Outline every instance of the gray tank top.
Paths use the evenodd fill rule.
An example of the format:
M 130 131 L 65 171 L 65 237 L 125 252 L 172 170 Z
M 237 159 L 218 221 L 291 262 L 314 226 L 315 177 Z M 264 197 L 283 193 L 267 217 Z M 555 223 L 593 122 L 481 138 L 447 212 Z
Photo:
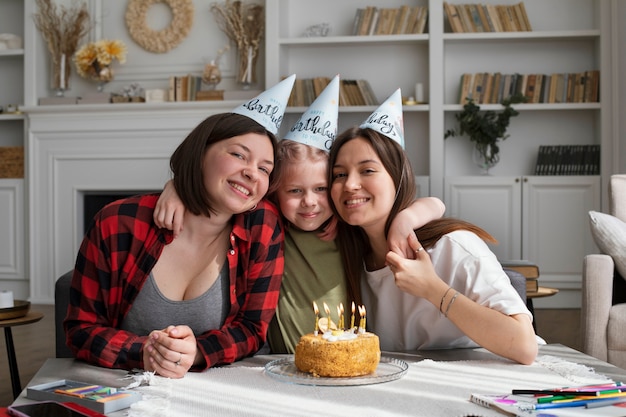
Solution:
M 142 336 L 148 335 L 152 330 L 163 329 L 170 325 L 188 325 L 196 336 L 212 329 L 219 329 L 223 324 L 228 313 L 230 305 L 228 296 L 229 278 L 228 262 L 226 262 L 214 284 L 202 295 L 194 299 L 179 301 L 170 300 L 161 293 L 151 273 L 136 298 L 129 312 L 121 324 L 121 329 Z

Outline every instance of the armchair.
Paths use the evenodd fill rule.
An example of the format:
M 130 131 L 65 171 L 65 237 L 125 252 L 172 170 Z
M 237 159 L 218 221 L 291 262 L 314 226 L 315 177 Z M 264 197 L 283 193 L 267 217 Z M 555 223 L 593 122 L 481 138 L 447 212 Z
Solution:
M 70 358 L 74 356 L 71 350 L 66 344 L 66 339 L 65 332 L 63 328 L 63 322 L 66 316 L 69 303 L 70 287 L 73 271 L 71 270 L 58 278 L 55 284 L 55 335 L 56 357 L 59 358 Z
M 626 369 L 626 298 L 626 276 L 624 272 L 626 263 L 626 175 L 613 175 L 610 180 L 609 188 L 610 216 L 602 213 L 590 212 L 592 236 L 603 253 L 586 255 L 583 262 L 581 323 L 583 347 L 585 353 L 620 367 Z

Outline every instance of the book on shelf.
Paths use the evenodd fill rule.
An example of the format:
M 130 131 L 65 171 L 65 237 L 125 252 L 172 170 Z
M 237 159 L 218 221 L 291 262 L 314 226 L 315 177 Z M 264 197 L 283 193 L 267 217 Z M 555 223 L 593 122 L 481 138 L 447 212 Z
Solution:
M 392 34 L 402 34 L 406 33 L 407 20 L 409 15 L 410 10 L 410 6 L 406 5 L 401 6 L 396 14 L 396 19 L 393 26 L 392 30 Z
M 527 32 L 532 32 L 533 28 L 528 17 L 528 13 L 526 13 L 526 6 L 524 6 L 524 2 L 522 1 L 515 6 L 519 8 L 519 13 L 523 22 L 524 30 L 529 31 Z
M 373 13 L 370 22 L 369 22 L 366 35 L 370 36 L 375 34 L 376 33 L 376 29 L 379 23 L 380 13 L 381 15 L 381 9 L 377 7 L 374 7 Z
M 540 145 L 538 151 L 535 168 L 535 175 L 599 175 L 600 171 L 600 145 L 592 144 L 586 145 Z
M 482 96 L 483 90 L 483 81 L 484 73 L 475 73 L 473 79 L 472 91 L 471 96 L 475 103 L 481 103 Z
M 355 17 L 353 23 L 352 35 L 355 36 L 359 35 L 360 28 L 362 23 L 363 17 L 365 10 L 364 8 L 357 8 L 355 15 Z
M 487 16 L 487 12 L 485 6 L 480 4 L 475 5 L 475 6 L 481 22 L 481 26 L 482 26 L 484 32 L 495 32 L 493 25 L 489 20 Z
M 517 4 L 509 5 L 477 4 L 460 4 L 454 5 L 447 2 L 443 2 L 444 12 L 452 32 L 457 33 L 485 32 L 524 31 L 531 31 L 532 29 L 523 1 Z
M 405 5 L 395 8 L 381 8 L 370 6 L 356 9 L 355 15 L 352 26 L 352 35 L 359 36 L 386 35 L 399 34 L 413 34 L 424 33 L 428 15 L 428 8 L 425 6 L 412 6 Z
M 464 32 L 464 30 L 459 13 L 455 5 L 453 5 L 447 2 L 443 2 L 444 10 L 448 20 L 452 32 L 456 33 L 460 33 Z
M 463 74 L 461 78 L 459 100 L 459 104 L 465 104 L 466 98 L 470 96 L 478 104 L 501 103 L 505 99 L 515 94 L 520 94 L 526 96 L 526 103 L 551 103 L 598 102 L 599 96 L 599 82 L 600 74 L 598 70 L 589 70 L 579 73 L 561 73 L 543 74 L 539 73 L 523 74 L 478 73 L 474 74 Z
M 412 29 L 408 33 L 417 34 L 421 34 L 425 32 L 426 25 L 428 18 L 428 8 L 425 6 L 420 7 L 416 6 L 418 10 L 418 14 L 414 22 Z
M 462 105 L 466 104 L 468 98 L 471 98 L 471 90 L 473 74 L 469 73 L 464 73 L 461 77 L 461 85 L 459 97 L 459 103 Z
M 331 81 L 329 77 L 315 77 L 313 80 L 313 84 L 315 92 L 315 97 L 317 98 L 328 85 Z
M 367 80 L 363 79 L 358 79 L 356 81 L 359 88 L 360 92 L 363 97 L 365 101 L 365 105 L 378 105 L 379 103 L 373 90 L 370 84 Z
M 502 32 L 505 30 L 504 29 L 500 21 L 499 15 L 495 5 L 491 4 L 487 4 L 483 7 L 485 7 L 488 19 L 491 21 L 493 27 L 495 32 Z
M 476 31 L 471 17 L 467 9 L 464 5 L 455 5 L 456 9 L 460 17 L 462 25 L 463 31 L 465 33 L 471 33 Z
M 482 21 L 478 12 L 478 8 L 476 4 L 465 4 L 466 11 L 471 19 L 472 25 L 474 32 L 486 32 L 487 27 L 483 26 Z
M 377 8 L 373 6 L 367 6 L 364 10 L 357 35 L 364 36 L 368 35 L 370 26 L 373 18 L 374 12 Z

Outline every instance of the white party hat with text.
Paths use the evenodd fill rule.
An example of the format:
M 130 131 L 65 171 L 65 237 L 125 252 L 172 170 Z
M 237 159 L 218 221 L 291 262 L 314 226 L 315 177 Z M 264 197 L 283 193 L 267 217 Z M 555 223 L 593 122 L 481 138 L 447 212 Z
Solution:
M 313 146 L 328 152 L 335 138 L 337 133 L 339 98 L 339 89 L 340 85 L 339 75 L 336 75 L 287 133 L 283 139 L 287 139 L 307 145 Z
M 370 128 L 397 142 L 404 148 L 404 138 L 401 89 L 398 89 L 386 100 L 368 117 L 364 123 L 359 126 L 362 128 Z
M 277 134 L 283 119 L 289 97 L 295 81 L 296 75 L 292 74 L 271 88 L 266 90 L 233 110 L 232 112 L 246 116 L 254 120 L 263 126 L 271 133 Z

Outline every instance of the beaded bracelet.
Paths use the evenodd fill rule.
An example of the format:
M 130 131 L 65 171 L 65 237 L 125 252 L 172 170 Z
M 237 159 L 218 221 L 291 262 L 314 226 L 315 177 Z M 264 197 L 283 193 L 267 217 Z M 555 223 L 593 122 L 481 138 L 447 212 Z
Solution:
M 443 310 L 442 309 L 444 300 L 449 291 L 453 288 L 449 287 L 448 288 L 442 297 L 440 303 L 440 307 L 439 309 L 442 314 L 443 314 Z
M 444 314 L 444 315 L 447 319 L 448 316 L 448 313 L 450 309 L 450 308 L 459 294 L 459 292 L 456 292 L 450 301 L 448 305 Z

